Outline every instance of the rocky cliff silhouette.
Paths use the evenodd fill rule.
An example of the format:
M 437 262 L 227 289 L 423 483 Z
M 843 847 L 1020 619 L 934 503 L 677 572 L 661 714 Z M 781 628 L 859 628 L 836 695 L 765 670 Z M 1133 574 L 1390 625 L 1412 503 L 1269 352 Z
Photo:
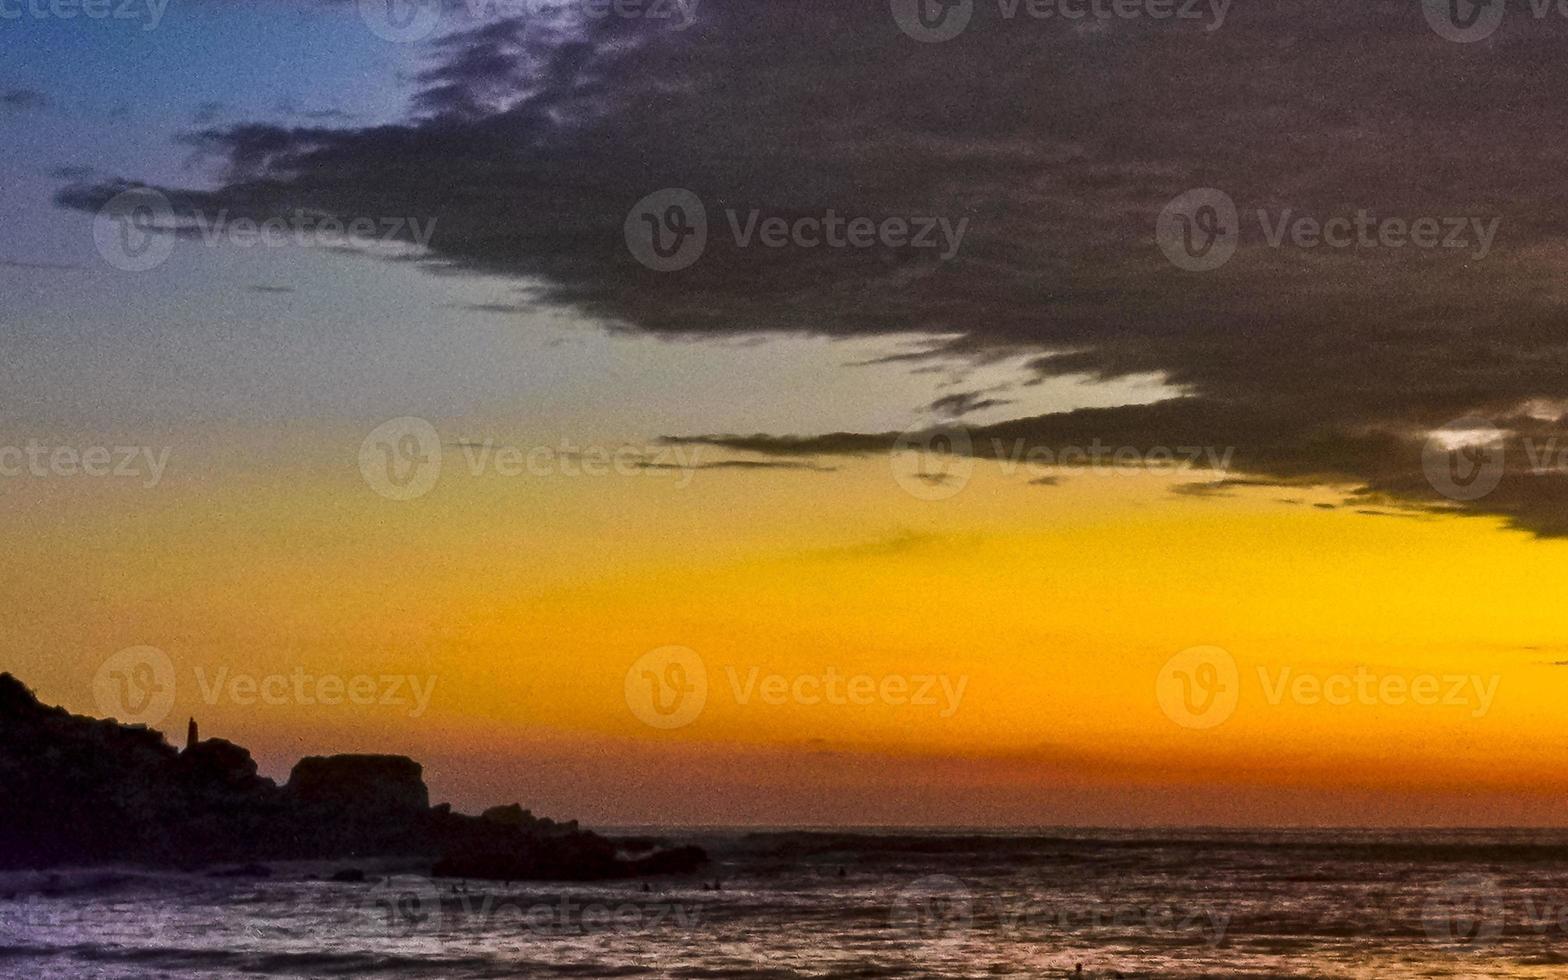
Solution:
M 589 880 L 692 871 L 708 860 L 700 847 L 677 847 L 633 859 L 620 853 L 614 841 L 569 823 L 537 818 L 517 805 L 493 808 L 477 818 L 452 812 L 449 805 L 431 807 L 420 764 L 401 756 L 349 755 L 303 758 L 282 787 L 263 777 L 246 749 L 222 739 L 199 739 L 192 720 L 183 752 L 171 747 L 157 730 L 68 714 L 63 708 L 43 706 L 17 678 L 0 673 L 0 869 L 42 868 L 130 862 L 190 868 L 220 862 L 417 856 L 431 860 L 432 874 L 510 880 Z

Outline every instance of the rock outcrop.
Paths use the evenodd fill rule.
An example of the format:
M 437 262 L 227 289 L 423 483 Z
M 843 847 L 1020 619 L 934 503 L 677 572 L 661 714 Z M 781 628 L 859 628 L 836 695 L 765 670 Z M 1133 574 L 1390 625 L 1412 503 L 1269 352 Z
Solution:
M 446 804 L 431 808 L 420 764 L 402 756 L 354 755 L 306 758 L 296 765 L 284 787 L 260 775 L 248 750 L 221 739 L 199 740 L 191 722 L 184 752 L 173 749 L 156 730 L 71 715 L 62 709 L 44 706 L 14 676 L 0 676 L 0 869 L 30 869 L 126 862 L 185 867 L 299 859 L 402 857 L 430 859 L 434 873 L 511 880 L 587 880 L 692 871 L 707 860 L 699 848 L 675 848 L 628 860 L 609 839 L 566 823 L 535 817 L 518 804 L 493 808 L 479 818 L 455 813 Z
M 428 793 L 422 778 L 422 766 L 407 757 L 384 755 L 340 755 L 331 757 L 307 757 L 295 765 L 285 789 L 303 803 L 343 808 L 374 816 L 393 817 L 430 809 Z

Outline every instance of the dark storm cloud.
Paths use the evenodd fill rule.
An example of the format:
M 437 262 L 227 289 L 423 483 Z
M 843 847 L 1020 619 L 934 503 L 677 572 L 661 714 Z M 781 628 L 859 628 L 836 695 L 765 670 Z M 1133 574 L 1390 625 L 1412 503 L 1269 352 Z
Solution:
M 460 308 L 473 312 L 509 316 L 530 312 L 533 308 L 525 304 L 509 303 L 492 303 L 471 303 L 461 304 Z
M 988 409 L 1012 404 L 1012 400 L 987 397 L 983 392 L 961 392 L 935 399 L 927 408 L 943 417 L 956 419 Z
M 430 262 L 442 269 L 517 275 L 543 284 L 538 297 L 631 330 L 713 337 L 787 331 L 839 337 L 927 332 L 949 338 L 910 361 L 1034 351 L 1040 376 L 1163 374 L 1191 396 L 1157 405 L 1077 411 L 974 429 L 976 455 L 1002 444 L 1236 447 L 1233 469 L 1273 480 L 1350 483 L 1391 499 L 1444 505 L 1421 470 L 1425 431 L 1461 414 L 1514 418 L 1525 401 L 1568 399 L 1568 335 L 1564 328 L 1568 201 L 1558 187 L 1568 122 L 1565 22 L 1516 3 L 1502 30 L 1486 42 L 1460 46 L 1437 37 L 1414 2 L 1264 0 L 1233 6 L 1222 26 L 1144 18 L 1090 24 L 1003 17 L 995 3 L 977 2 L 969 30 L 945 44 L 918 44 L 899 32 L 885 4 L 814 0 L 761 4 L 706 0 L 692 29 L 613 16 L 574 30 L 560 23 L 494 21 L 434 42 L 408 124 L 336 129 L 249 124 L 201 130 L 188 140 L 224 163 L 220 187 L 182 195 L 187 204 L 267 214 L 303 207 L 338 213 L 435 216 Z M 929 215 L 970 224 L 951 260 L 914 248 L 740 248 L 730 235 L 728 209 L 788 217 Z M 1256 210 L 1311 216 L 1473 217 L 1498 223 L 1490 249 L 1271 247 Z M 1156 217 L 1171 198 L 1196 186 L 1224 189 L 1242 211 L 1241 247 L 1224 268 L 1199 274 L 1174 268 L 1153 241 Z M 629 208 L 651 191 L 686 187 L 706 203 L 711 231 L 706 253 L 682 272 L 656 273 L 634 262 L 622 239 Z M 1557 421 L 1524 418 L 1498 490 L 1464 509 L 1501 514 L 1538 533 L 1568 533 L 1563 474 L 1527 469 L 1518 439 L 1560 434 Z M 886 433 L 697 439 L 783 457 L 887 451 Z M 118 185 L 67 188 L 61 203 L 90 208 Z
M 15 112 L 46 110 L 52 106 L 52 100 L 42 92 L 28 88 L 8 88 L 0 91 L 0 110 Z
M 335 108 L 307 108 L 297 105 L 294 100 L 285 98 L 276 103 L 275 111 L 288 118 L 306 123 L 345 123 L 353 121 L 355 117 L 346 111 Z
M 808 462 L 780 460 L 729 460 L 695 463 L 664 463 L 645 460 L 633 464 L 637 468 L 651 470 L 799 470 L 815 472 L 834 472 L 834 467 Z

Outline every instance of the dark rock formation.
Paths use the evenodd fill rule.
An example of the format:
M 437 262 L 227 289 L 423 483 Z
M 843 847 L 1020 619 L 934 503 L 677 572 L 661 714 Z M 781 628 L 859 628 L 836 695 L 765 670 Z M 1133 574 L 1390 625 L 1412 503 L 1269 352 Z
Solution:
M 17 679 L 0 673 L 0 808 L 0 867 L 47 867 L 67 863 L 105 863 L 127 853 L 142 854 L 156 852 L 173 820 L 170 789 L 179 754 L 154 731 L 72 716 L 62 709 L 43 707 Z
M 429 810 L 428 792 L 422 780 L 422 766 L 406 757 L 383 755 L 341 755 L 330 757 L 307 757 L 295 765 L 285 789 L 304 803 L 349 809 L 374 816 L 391 817 Z
M 495 823 L 511 826 L 524 826 L 533 819 L 531 812 L 514 803 L 514 804 L 493 807 L 486 810 L 481 814 L 482 819 Z
M 536 817 L 518 804 L 493 808 L 479 818 L 455 813 L 446 804 L 431 808 L 420 765 L 405 757 L 366 755 L 304 758 L 282 788 L 260 775 L 248 751 L 222 739 L 199 740 L 192 720 L 186 750 L 177 753 L 157 731 L 71 715 L 62 709 L 43 706 L 10 674 L 0 674 L 0 870 L 127 862 L 193 867 L 222 862 L 252 870 L 262 861 L 364 857 L 424 857 L 435 863 L 435 873 L 514 880 L 585 880 L 687 872 L 707 861 L 700 848 L 675 848 L 628 861 L 611 841 L 577 826 Z
M 189 745 L 179 756 L 176 771 L 184 782 L 196 789 L 252 791 L 260 789 L 264 781 L 258 775 L 257 766 L 246 749 L 222 739 L 213 739 Z

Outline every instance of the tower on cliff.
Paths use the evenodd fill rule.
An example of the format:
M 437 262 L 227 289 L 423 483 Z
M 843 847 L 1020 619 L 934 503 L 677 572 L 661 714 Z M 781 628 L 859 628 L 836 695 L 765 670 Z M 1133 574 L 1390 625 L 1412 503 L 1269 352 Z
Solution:
M 186 749 L 188 750 L 194 747 L 199 741 L 198 727 L 194 718 L 189 718 L 187 734 Z

